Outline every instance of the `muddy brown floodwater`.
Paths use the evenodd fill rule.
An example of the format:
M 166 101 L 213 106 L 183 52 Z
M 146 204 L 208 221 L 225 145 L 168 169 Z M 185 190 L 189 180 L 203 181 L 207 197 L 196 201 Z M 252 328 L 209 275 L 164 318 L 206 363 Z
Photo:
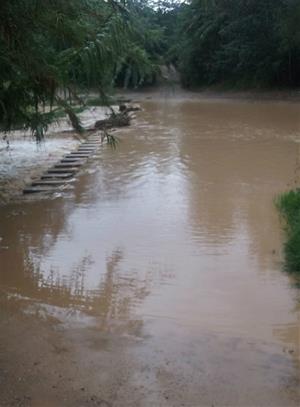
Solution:
M 213 100 L 162 99 L 144 101 L 133 126 L 117 133 L 120 141 L 116 152 L 106 146 L 78 178 L 73 189 L 54 199 L 37 198 L 13 203 L 0 209 L 0 406 L 138 406 L 142 407 L 217 406 L 297 406 L 300 402 L 299 385 L 300 293 L 295 280 L 282 271 L 283 229 L 272 201 L 279 193 L 300 183 L 300 105 L 295 103 Z

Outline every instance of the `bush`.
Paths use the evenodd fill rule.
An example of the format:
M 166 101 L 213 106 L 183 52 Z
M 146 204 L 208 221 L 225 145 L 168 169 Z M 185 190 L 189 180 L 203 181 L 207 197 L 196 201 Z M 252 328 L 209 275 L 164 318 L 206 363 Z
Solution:
M 294 190 L 284 193 L 278 197 L 276 201 L 276 205 L 285 219 L 286 221 L 286 226 L 287 240 L 284 247 L 286 262 L 286 267 L 288 271 L 295 272 L 300 272 L 300 190 Z

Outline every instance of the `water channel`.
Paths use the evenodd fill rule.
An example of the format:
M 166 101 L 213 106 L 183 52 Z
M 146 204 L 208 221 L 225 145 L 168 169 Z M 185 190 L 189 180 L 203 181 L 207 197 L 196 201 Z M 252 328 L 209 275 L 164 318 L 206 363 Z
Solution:
M 299 405 L 300 343 L 300 292 L 295 280 L 283 271 L 283 225 L 274 206 L 274 197 L 300 183 L 300 107 L 297 103 L 261 101 L 163 99 L 144 101 L 132 127 L 116 131 L 119 141 L 116 152 L 106 145 L 79 177 L 73 188 L 54 199 L 38 198 L 11 203 L 0 209 L 0 298 L 5 315 L 24 315 L 33 320 L 41 319 L 50 338 L 53 329 L 66 337 L 70 347 L 63 356 L 66 364 L 72 359 L 78 370 L 75 378 L 71 367 L 67 367 L 74 387 L 69 394 L 65 383 L 66 405 L 79 405 L 92 398 L 80 394 L 90 392 L 108 405 L 117 406 L 289 406 Z M 22 390 L 38 403 L 46 396 L 25 380 Z M 50 389 L 48 405 L 55 405 L 55 390 Z M 18 331 L 7 328 L 7 335 L 19 335 Z M 3 317 L 0 325 L 3 337 L 6 330 Z M 40 335 L 33 324 L 32 336 Z M 3 344 L 0 355 L 7 353 Z M 30 355 L 30 342 L 26 349 Z

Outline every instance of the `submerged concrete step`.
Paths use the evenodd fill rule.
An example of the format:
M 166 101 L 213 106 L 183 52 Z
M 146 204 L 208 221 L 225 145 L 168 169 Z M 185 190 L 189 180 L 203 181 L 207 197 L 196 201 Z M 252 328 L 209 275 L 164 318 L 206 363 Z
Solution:
M 41 180 L 40 180 L 32 182 L 32 186 L 61 186 L 71 181 L 61 180 L 47 180 L 43 179 Z
M 70 180 L 83 164 L 85 164 L 88 159 L 96 154 L 102 143 L 101 137 L 97 136 L 91 136 L 80 144 L 77 150 L 72 151 L 64 156 L 61 161 L 54 165 L 52 168 L 48 169 L 46 173 L 42 174 L 41 179 L 32 182 L 31 186 L 24 188 L 23 193 L 28 194 L 43 192 L 54 192 L 59 187 L 71 182 Z
M 85 143 L 83 143 L 79 146 L 81 147 L 82 146 L 90 146 L 98 148 L 103 144 L 101 143 L 94 143 L 89 142 Z
M 79 163 L 83 164 L 86 160 L 86 158 L 78 157 L 70 158 L 66 157 L 68 158 L 64 158 L 59 162 L 66 163 L 77 163 L 75 164 Z
M 50 186 L 44 186 L 46 187 L 40 186 L 31 186 L 24 189 L 23 190 L 23 194 L 41 193 L 44 192 L 55 192 L 55 188 L 54 188 Z
M 71 174 L 73 176 L 78 170 L 78 168 L 71 167 L 67 168 L 58 168 L 52 167 L 54 168 L 50 168 L 47 172 L 50 174 Z
M 88 158 L 93 154 L 81 153 L 70 153 L 72 154 L 65 155 L 63 159 L 65 160 L 66 159 L 71 159 L 75 158 L 80 159 L 84 158 Z
M 94 154 L 98 151 L 96 150 L 79 150 L 79 153 L 88 154 L 89 154 L 89 156 Z
M 73 169 L 77 167 L 80 167 L 84 164 L 81 162 L 69 162 L 63 163 L 65 162 L 61 162 L 57 164 L 56 163 L 55 168 L 64 168 L 68 169 L 73 168 Z
M 78 147 L 80 148 L 76 151 L 79 152 L 93 152 L 97 150 L 96 148 L 88 147 Z
M 74 150 L 69 153 L 70 154 L 84 154 L 89 155 L 95 151 L 94 149 L 91 150 L 90 148 L 88 151 L 82 150 L 84 151 L 80 150 Z
M 77 152 L 72 152 L 64 156 L 64 158 L 79 157 L 79 158 L 81 157 L 86 158 L 84 157 L 89 157 L 91 154 L 88 152 L 81 152 L 75 151 Z
M 71 172 L 69 173 L 46 173 L 41 176 L 41 179 L 68 179 L 70 178 L 75 174 Z

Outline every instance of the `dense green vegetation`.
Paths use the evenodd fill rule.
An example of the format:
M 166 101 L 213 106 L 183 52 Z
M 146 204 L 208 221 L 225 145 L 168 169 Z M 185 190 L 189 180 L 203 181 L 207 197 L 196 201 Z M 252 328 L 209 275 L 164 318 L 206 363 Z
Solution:
M 299 85 L 300 81 L 300 2 L 296 0 L 192 0 L 191 4 L 182 10 L 180 19 L 182 39 L 178 51 L 178 62 L 182 75 L 183 83 L 188 86 L 197 85 L 208 85 L 218 83 L 227 83 L 232 86 L 282 86 Z
M 276 204 L 285 219 L 287 226 L 286 228 L 287 232 L 287 240 L 285 244 L 285 250 L 286 266 L 289 271 L 294 272 L 300 272 L 300 206 L 300 190 L 295 190 L 283 194 L 277 199 Z
M 144 26 L 159 28 L 156 33 L 161 33 L 161 47 L 157 51 L 164 63 L 173 63 L 180 72 L 182 84 L 187 87 L 219 84 L 231 87 L 290 87 L 300 85 L 300 0 L 192 0 L 187 2 L 165 1 L 155 2 L 155 8 L 151 13 L 151 2 L 146 2 L 147 6 L 143 6 L 144 19 L 149 22 Z M 138 8 L 142 4 L 137 2 Z
M 147 28 L 141 35 L 129 9 L 118 2 L 101 0 L 2 0 L 0 4 L 0 123 L 2 131 L 8 131 L 16 127 L 31 128 L 37 138 L 41 138 L 55 112 L 51 106 L 63 107 L 70 117 L 75 127 L 80 128 L 71 106 L 72 99 L 79 103 L 83 101 L 77 95 L 92 86 L 104 97 L 107 90 L 113 86 L 115 78 L 124 70 L 127 83 L 142 83 L 145 78 L 154 74 L 155 67 L 144 45 Z
M 247 86 L 294 86 L 300 84 L 300 0 L 194 0 L 183 2 L 179 0 L 165 1 L 129 0 L 1 0 L 0 8 L 0 130 L 7 131 L 19 127 L 31 128 L 37 138 L 42 137 L 57 108 L 63 108 L 69 115 L 75 127 L 81 129 L 72 108 L 72 102 L 84 103 L 82 96 L 93 87 L 105 101 L 105 95 L 114 86 L 139 86 L 155 83 L 162 65 L 172 63 L 180 73 L 182 84 L 187 87 L 219 84 L 236 87 Z

